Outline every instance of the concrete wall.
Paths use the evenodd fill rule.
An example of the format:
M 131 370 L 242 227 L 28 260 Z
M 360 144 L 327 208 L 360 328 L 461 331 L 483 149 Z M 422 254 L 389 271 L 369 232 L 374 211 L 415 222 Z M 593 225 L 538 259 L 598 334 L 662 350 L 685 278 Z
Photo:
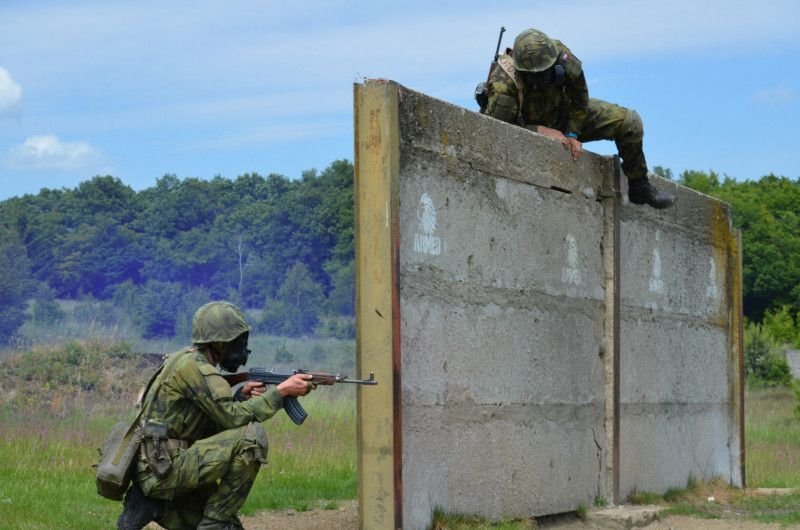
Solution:
M 359 490 L 362 528 L 428 528 L 434 509 L 500 519 L 566 512 L 599 498 L 621 499 L 634 489 L 654 491 L 685 485 L 688 477 L 719 477 L 740 484 L 740 314 L 738 249 L 726 205 L 681 188 L 679 207 L 664 212 L 628 205 L 620 192 L 618 163 L 587 152 L 576 164 L 560 145 L 541 136 L 419 94 L 391 82 L 375 81 L 356 86 L 357 340 L 359 371 L 376 371 L 379 392 L 359 392 Z
M 787 349 L 785 352 L 786 360 L 791 372 L 793 378 L 800 378 L 800 350 L 794 349 Z
M 722 477 L 736 484 L 742 483 L 738 473 L 740 438 L 740 426 L 738 421 L 739 349 L 731 341 L 738 340 L 737 301 L 739 285 L 738 255 L 726 205 L 690 190 L 672 185 L 670 190 L 678 196 L 677 206 L 663 213 L 634 207 L 623 208 L 621 220 L 621 301 L 620 424 L 620 494 L 625 499 L 633 490 L 664 491 L 671 486 L 685 487 L 688 477 Z

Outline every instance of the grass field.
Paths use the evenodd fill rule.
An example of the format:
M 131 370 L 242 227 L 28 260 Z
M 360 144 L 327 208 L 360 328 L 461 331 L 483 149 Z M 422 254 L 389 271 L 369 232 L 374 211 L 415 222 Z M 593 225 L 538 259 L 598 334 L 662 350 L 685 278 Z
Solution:
M 58 351 L 35 350 L 20 363 L 0 362 L 0 526 L 4 529 L 111 529 L 122 505 L 106 500 L 95 494 L 93 469 L 99 445 L 113 423 L 130 411 L 136 383 L 120 384 L 120 380 L 144 380 L 154 367 L 142 367 L 140 358 L 126 348 L 108 349 L 107 344 L 71 344 Z M 247 515 L 263 509 L 291 508 L 299 511 L 357 496 L 355 390 L 346 384 L 332 388 L 322 387 L 301 401 L 310 416 L 302 426 L 296 426 L 282 413 L 264 423 L 270 440 L 269 464 L 263 468 L 242 512 Z M 746 400 L 747 486 L 800 488 L 800 422 L 793 417 L 795 399 L 790 389 L 749 390 Z M 267 365 L 279 347 L 293 351 L 298 365 L 327 369 L 346 368 L 348 344 L 309 341 L 285 342 L 281 339 L 262 338 L 258 346 L 264 357 L 256 361 Z M 730 502 L 752 516 L 788 523 L 800 520 L 800 496 L 763 500 L 729 493 Z M 531 528 L 531 521 L 511 521 L 492 525 L 473 518 L 439 514 L 435 524 L 437 530 L 489 528 L 511 530 Z M 675 513 L 698 511 L 705 492 L 676 495 L 660 501 L 674 504 Z M 106 377 L 89 377 L 98 370 L 106 371 Z M 330 358 L 323 354 L 340 347 Z
M 0 363 L 0 526 L 3 530 L 22 529 L 106 529 L 114 527 L 122 504 L 104 499 L 95 493 L 93 465 L 98 459 L 97 449 L 115 422 L 131 413 L 137 391 L 156 368 L 131 351 L 130 345 L 72 341 L 60 346 L 34 348 Z M 290 508 L 301 511 L 317 505 L 319 500 L 329 501 L 331 507 L 338 500 L 355 498 L 356 494 L 356 444 L 355 389 L 351 384 L 321 387 L 301 401 L 309 416 L 302 426 L 296 426 L 282 411 L 265 423 L 270 445 L 267 465 L 263 467 L 242 511 L 246 514 L 265 509 Z M 319 363 L 308 368 L 326 369 L 346 368 L 346 351 L 353 342 L 327 340 L 292 343 L 277 339 L 259 338 L 265 352 L 270 344 L 294 348 L 297 362 L 312 361 Z
M 745 436 L 746 444 L 746 477 L 748 487 L 800 488 L 800 421 L 793 416 L 793 409 L 797 403 L 791 390 L 785 388 L 756 390 L 748 392 L 745 402 L 746 406 Z
M 117 418 L 110 407 L 77 402 L 75 411 L 52 414 L 50 404 L 45 402 L 39 407 L 22 411 L 4 407 L 0 412 L 0 524 L 3 529 L 112 529 L 122 507 L 120 503 L 106 500 L 95 494 L 93 466 L 97 458 L 96 449 Z M 302 426 L 295 426 L 283 413 L 265 422 L 270 441 L 269 462 L 262 470 L 243 510 L 245 515 L 261 509 L 292 508 L 301 511 L 311 507 L 321 500 L 353 499 L 356 494 L 355 400 L 348 396 L 328 397 L 318 390 L 302 401 L 310 416 Z

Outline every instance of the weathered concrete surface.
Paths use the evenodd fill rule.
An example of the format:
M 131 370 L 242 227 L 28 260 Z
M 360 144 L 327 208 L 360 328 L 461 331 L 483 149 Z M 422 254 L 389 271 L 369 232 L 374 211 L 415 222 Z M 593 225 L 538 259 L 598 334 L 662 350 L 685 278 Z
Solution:
M 380 226 L 381 230 L 358 230 L 358 286 L 381 285 L 393 303 L 359 299 L 359 364 L 392 365 L 382 396 L 395 400 L 369 415 L 360 408 L 360 470 L 361 528 L 427 529 L 434 510 L 476 514 L 492 519 L 528 517 L 573 511 L 600 498 L 618 502 L 634 489 L 661 492 L 690 478 L 722 477 L 735 484 L 741 481 L 739 451 L 740 388 L 736 242 L 726 205 L 668 183 L 679 195 L 679 206 L 663 212 L 629 205 L 619 192 L 613 160 L 586 152 L 576 164 L 561 145 L 536 134 L 421 95 L 390 82 L 370 82 L 357 86 L 358 102 L 371 101 L 363 93 L 391 94 L 392 122 L 386 125 L 386 106 L 357 104 L 357 181 L 384 192 L 357 195 L 357 224 Z M 377 265 L 370 254 L 391 246 L 391 264 Z M 386 481 L 389 461 L 394 462 L 394 505 Z M 379 168 L 373 173 L 358 159 L 365 150 Z M 391 409 L 394 431 L 387 434 L 385 417 L 371 417 Z
M 731 408 L 739 398 L 734 393 L 740 377 L 732 346 L 731 313 L 734 279 L 738 266 L 731 254 L 735 241 L 726 204 L 673 185 L 672 190 L 678 197 L 677 206 L 664 213 L 631 206 L 623 207 L 621 223 L 621 268 L 620 443 L 620 496 L 625 499 L 634 489 L 661 492 L 671 487 L 685 487 L 688 477 L 721 477 L 735 485 L 742 485 L 739 454 L 739 423 Z M 671 185 L 666 182 L 659 182 L 663 188 Z
M 404 90 L 400 110 L 400 300 L 402 357 L 404 528 L 427 528 L 433 508 L 462 513 L 477 513 L 495 519 L 571 510 L 601 493 L 604 437 L 603 414 L 603 371 L 599 356 L 603 321 L 602 259 L 599 251 L 603 233 L 602 209 L 596 199 L 599 180 L 583 182 L 561 147 L 533 134 L 509 135 L 501 123 Z M 558 163 L 536 164 L 533 152 Z M 505 155 L 495 156 L 501 145 Z
M 794 349 L 787 349 L 785 352 L 787 364 L 788 364 L 793 378 L 800 378 L 800 350 Z

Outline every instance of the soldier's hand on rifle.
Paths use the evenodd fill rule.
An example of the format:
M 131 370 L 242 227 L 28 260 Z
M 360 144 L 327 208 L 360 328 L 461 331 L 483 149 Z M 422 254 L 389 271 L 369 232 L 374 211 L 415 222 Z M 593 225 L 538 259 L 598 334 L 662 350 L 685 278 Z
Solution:
M 251 397 L 255 397 L 262 394 L 266 391 L 266 387 L 263 382 L 253 381 L 248 381 L 243 385 L 241 389 L 241 393 L 245 400 Z
M 317 386 L 311 381 L 313 375 L 309 374 L 298 373 L 287 379 L 275 387 L 283 397 L 290 396 L 305 396 Z

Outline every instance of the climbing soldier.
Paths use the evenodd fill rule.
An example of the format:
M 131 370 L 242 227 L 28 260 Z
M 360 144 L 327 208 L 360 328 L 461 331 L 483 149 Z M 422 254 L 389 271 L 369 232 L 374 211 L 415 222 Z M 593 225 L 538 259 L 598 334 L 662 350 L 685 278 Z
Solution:
M 507 122 L 517 124 L 560 142 L 569 150 L 575 161 L 580 156 L 583 142 L 606 139 L 615 141 L 622 163 L 622 168 L 629 181 L 629 200 L 635 204 L 647 204 L 658 210 L 672 205 L 675 199 L 672 194 L 658 190 L 650 183 L 642 144 L 643 136 L 643 124 L 636 111 L 590 97 L 581 63 L 562 42 L 550 38 L 542 32 L 532 28 L 519 33 L 512 49 L 507 49 L 505 55 L 499 55 L 486 84 L 483 100 L 478 95 L 482 113 Z

